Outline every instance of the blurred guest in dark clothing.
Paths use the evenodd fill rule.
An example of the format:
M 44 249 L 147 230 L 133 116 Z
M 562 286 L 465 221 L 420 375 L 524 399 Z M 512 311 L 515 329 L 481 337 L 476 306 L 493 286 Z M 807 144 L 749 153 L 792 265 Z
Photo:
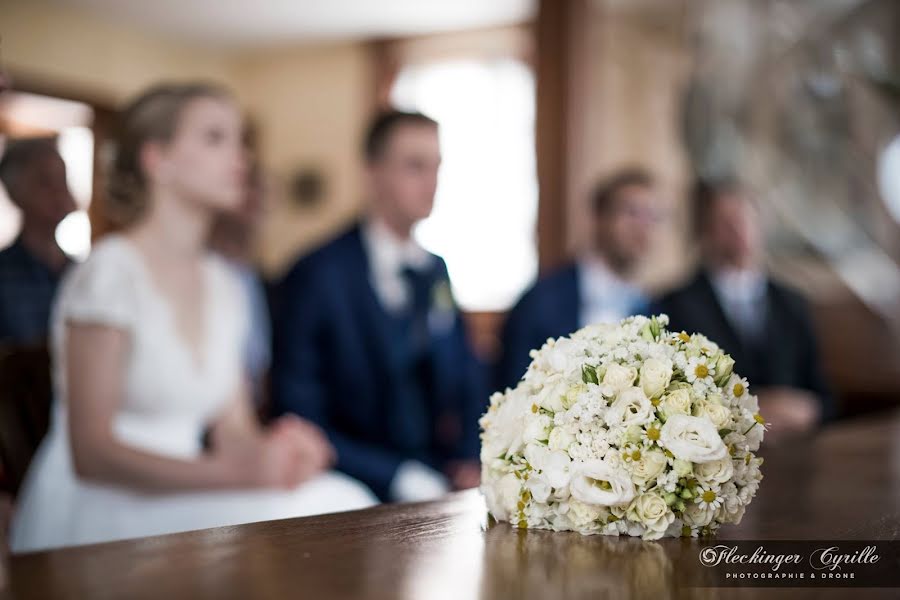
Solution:
M 376 118 L 370 128 L 365 146 L 370 202 L 368 216 L 333 241 L 296 263 L 280 286 L 276 297 L 273 391 L 277 411 L 292 412 L 315 421 L 325 429 L 338 453 L 338 468 L 363 481 L 384 500 L 417 500 L 437 496 L 451 489 L 473 487 L 479 481 L 479 443 L 477 419 L 486 407 L 488 395 L 482 370 L 468 346 L 460 314 L 453 302 L 445 261 L 422 248 L 411 236 L 412 227 L 431 213 L 441 159 L 436 122 L 418 113 L 389 112 Z
M 686 285 L 663 296 L 653 308 L 670 316 L 670 329 L 702 333 L 717 343 L 735 359 L 735 370 L 748 380 L 759 397 L 762 415 L 773 424 L 772 437 L 811 430 L 819 421 L 833 416 L 833 405 L 821 369 L 814 330 L 806 303 L 801 296 L 769 277 L 763 263 L 763 236 L 758 208 L 748 190 L 738 182 L 732 180 L 714 183 L 697 182 L 694 193 L 695 228 L 701 251 L 701 267 Z
M 498 388 L 513 387 L 524 374 L 530 362 L 529 351 L 543 346 L 547 339 L 567 335 L 584 326 L 592 323 L 617 321 L 629 315 L 647 313 L 648 300 L 633 280 L 635 270 L 648 253 L 659 213 L 657 194 L 652 176 L 641 169 L 627 169 L 617 173 L 599 184 L 591 198 L 591 228 L 590 249 L 576 260 L 543 277 L 525 293 L 509 314 L 503 331 L 503 348 L 498 367 Z
M 22 210 L 22 231 L 12 244 L 0 252 L 0 342 L 26 343 L 43 340 L 47 335 L 50 309 L 61 275 L 69 263 L 69 259 L 56 243 L 55 234 L 57 226 L 76 206 L 67 184 L 65 164 L 57 150 L 54 140 L 42 138 L 16 141 L 11 143 L 0 161 L 0 179 L 13 203 Z

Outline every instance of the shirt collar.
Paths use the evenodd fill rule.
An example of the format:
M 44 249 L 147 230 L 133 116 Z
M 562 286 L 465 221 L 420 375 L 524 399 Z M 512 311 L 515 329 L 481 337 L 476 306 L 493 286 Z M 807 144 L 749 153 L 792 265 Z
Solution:
M 403 267 L 411 267 L 417 270 L 425 269 L 431 262 L 432 256 L 413 239 L 412 235 L 407 239 L 402 239 L 395 234 L 379 219 L 373 217 L 368 219 L 363 225 L 362 230 L 364 243 L 373 269 L 379 272 L 399 273 Z
M 743 269 L 724 268 L 709 271 L 711 283 L 719 296 L 730 300 L 734 299 L 753 300 L 763 296 L 766 289 L 766 278 L 763 272 L 757 269 Z
M 585 255 L 579 261 L 579 269 L 582 280 L 582 294 L 584 298 L 591 300 L 603 300 L 611 296 L 638 297 L 642 294 L 638 287 L 627 281 L 611 270 L 603 259 L 595 255 Z

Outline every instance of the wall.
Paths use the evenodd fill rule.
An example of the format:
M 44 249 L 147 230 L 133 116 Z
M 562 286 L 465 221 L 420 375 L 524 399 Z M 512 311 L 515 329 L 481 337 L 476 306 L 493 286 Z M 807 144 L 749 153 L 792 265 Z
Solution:
M 268 214 L 264 227 L 260 258 L 264 269 L 273 274 L 282 271 L 294 257 L 329 236 L 357 214 L 362 196 L 360 177 L 359 142 L 373 106 L 371 67 L 367 48 L 362 44 L 340 44 L 287 50 L 281 49 L 255 53 L 238 60 L 237 70 L 242 98 L 259 128 L 261 157 L 267 169 Z M 317 205 L 307 208 L 295 206 L 288 198 L 288 185 L 300 167 L 319 170 L 325 177 L 324 196 Z
M 37 0 L 27 2 L 0 0 L 0 64 L 23 84 L 86 98 L 115 107 L 154 81 L 199 78 L 223 83 L 233 89 L 258 126 L 260 148 L 267 168 L 266 178 L 271 194 L 259 255 L 263 268 L 272 275 L 279 273 L 296 255 L 336 230 L 357 212 L 361 194 L 358 172 L 358 141 L 372 106 L 372 81 L 368 47 L 362 42 L 236 52 L 194 47 L 91 17 L 70 8 Z M 319 168 L 327 178 L 324 199 L 316 208 L 301 210 L 289 206 L 285 185 L 300 166 Z
M 627 4 L 598 1 L 586 3 L 589 8 L 579 43 L 572 53 L 579 66 L 571 84 L 578 102 L 571 110 L 570 143 L 568 231 L 570 246 L 577 249 L 583 243 L 588 194 L 598 180 L 619 168 L 635 165 L 647 168 L 659 179 L 664 205 L 676 226 L 660 228 L 660 237 L 641 277 L 650 287 L 659 288 L 680 277 L 691 265 L 691 255 L 682 238 L 687 215 L 683 197 L 689 172 L 680 141 L 680 98 L 691 62 L 680 23 L 627 11 Z

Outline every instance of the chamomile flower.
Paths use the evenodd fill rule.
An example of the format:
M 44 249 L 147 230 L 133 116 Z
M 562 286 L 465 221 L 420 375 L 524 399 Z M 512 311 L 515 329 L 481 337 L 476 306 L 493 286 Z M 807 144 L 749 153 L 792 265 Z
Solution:
M 698 495 L 697 496 L 697 502 L 702 509 L 707 510 L 709 509 L 716 510 L 722 505 L 723 499 L 720 495 L 718 486 L 700 486 Z
M 644 428 L 641 437 L 642 444 L 645 446 L 651 446 L 659 443 L 661 432 L 661 425 L 659 421 L 653 421 Z
M 685 371 L 685 375 L 688 382 L 693 383 L 706 380 L 712 382 L 715 372 L 715 366 L 707 357 L 701 356 L 699 357 L 693 357 L 688 360 L 687 367 Z

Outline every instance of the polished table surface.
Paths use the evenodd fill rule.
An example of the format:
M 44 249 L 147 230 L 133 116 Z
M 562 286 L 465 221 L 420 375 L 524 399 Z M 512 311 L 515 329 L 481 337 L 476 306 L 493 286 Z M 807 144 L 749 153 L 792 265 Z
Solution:
M 897 589 L 725 588 L 698 587 L 708 583 L 708 570 L 699 564 L 697 540 L 671 539 L 648 543 L 635 539 L 517 530 L 503 524 L 489 524 L 482 499 L 474 490 L 429 503 L 381 506 L 364 511 L 253 524 L 13 557 L 8 567 L 9 583 L 1 598 L 192 598 L 475 599 L 639 598 L 830 597 L 899 597 Z M 900 540 L 900 415 L 899 411 L 835 425 L 810 439 L 765 449 L 764 480 L 741 525 L 722 527 L 718 539 L 787 540 Z

